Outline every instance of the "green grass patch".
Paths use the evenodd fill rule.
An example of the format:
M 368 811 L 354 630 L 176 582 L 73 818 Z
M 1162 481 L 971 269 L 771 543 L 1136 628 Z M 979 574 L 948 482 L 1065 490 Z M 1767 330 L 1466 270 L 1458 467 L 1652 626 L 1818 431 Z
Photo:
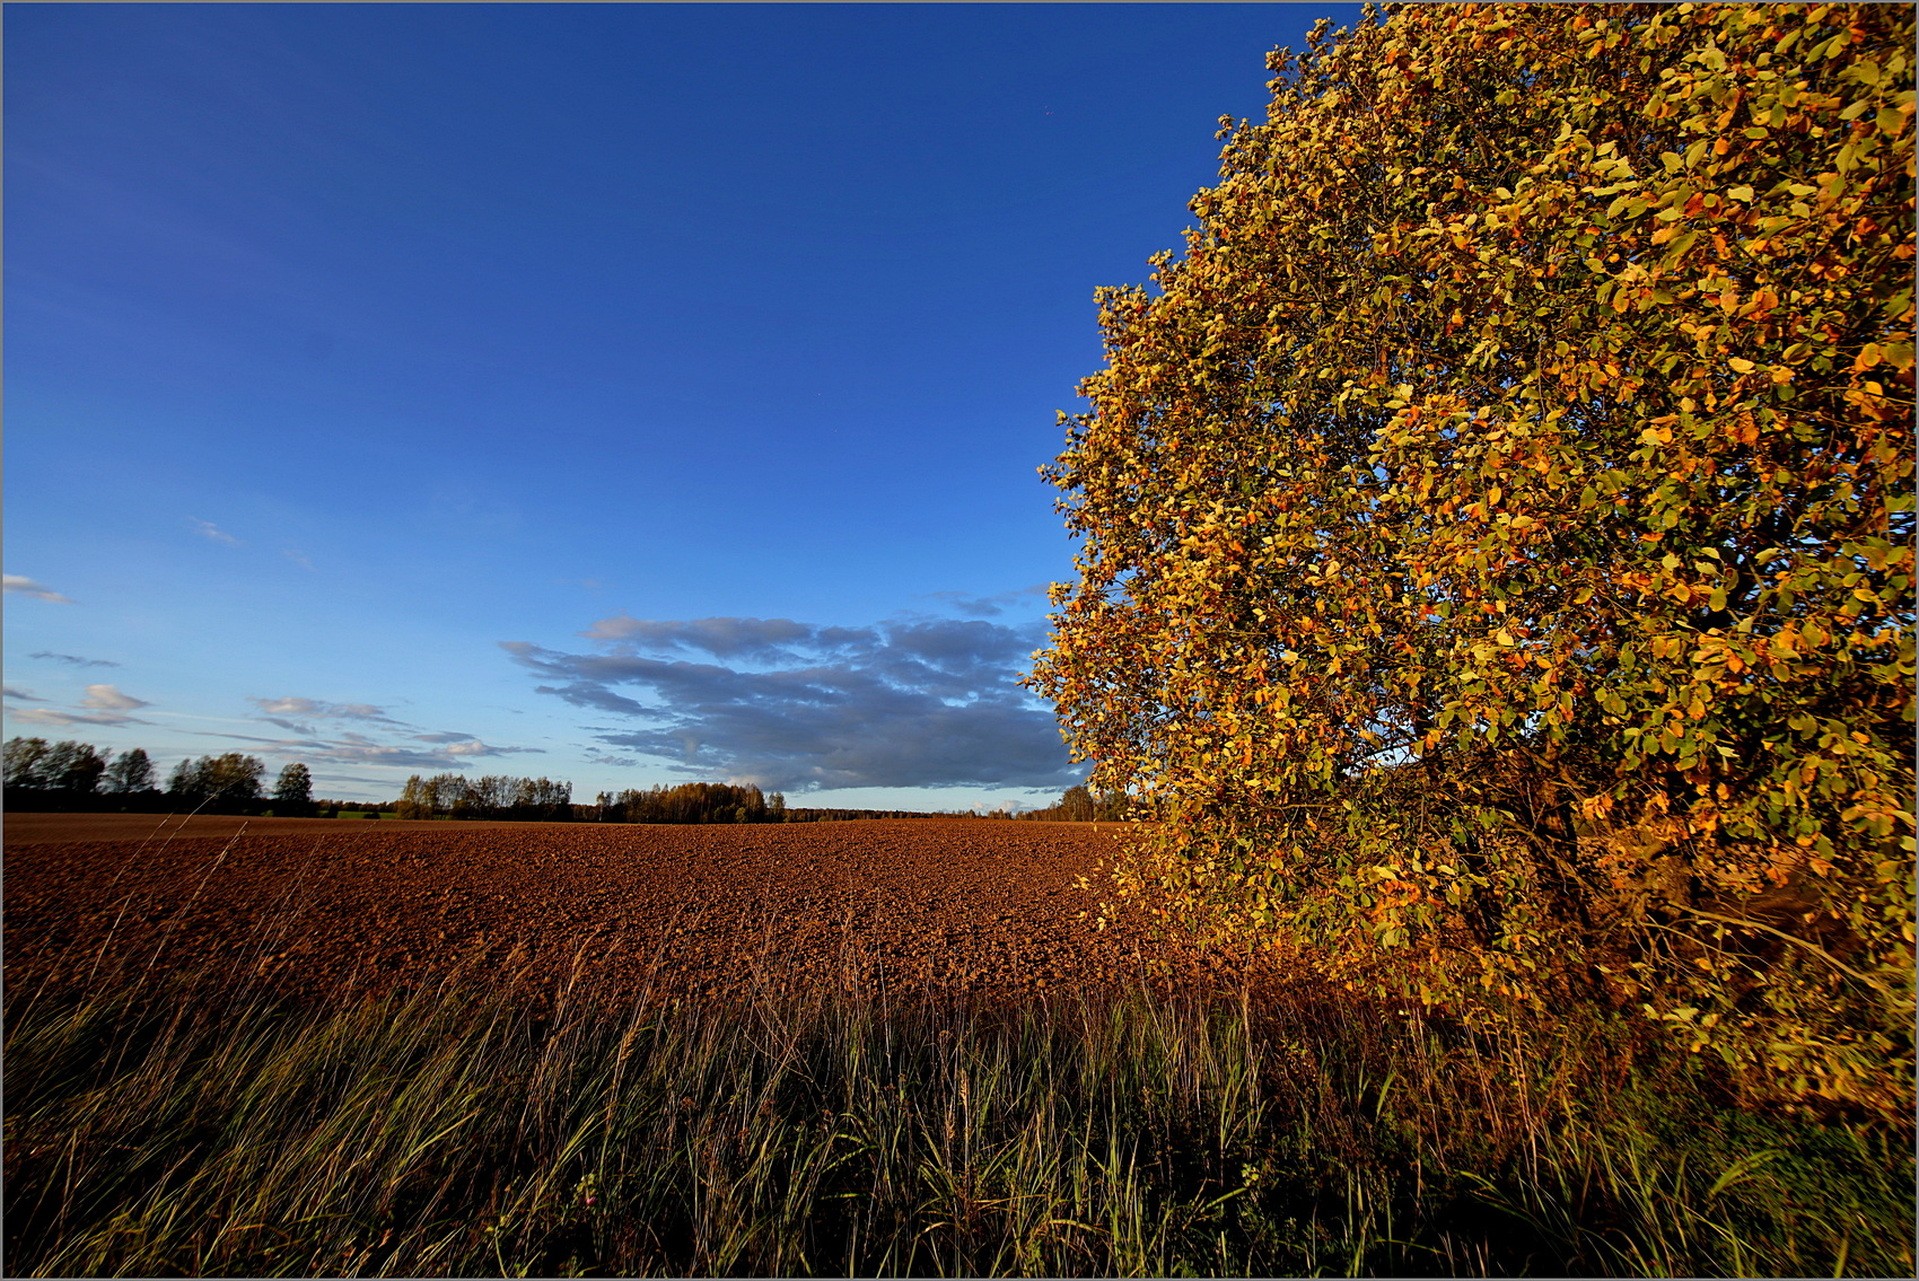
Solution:
M 647 1003 L 616 1010 L 556 994 L 542 1002 L 455 984 L 320 1011 L 211 977 L 74 998 L 10 993 L 6 1020 L 5 1247 L 12 1275 L 1187 1274 L 1913 1275 L 1911 1142 L 1871 1128 L 1743 1114 L 1719 1098 L 1701 1060 L 1687 1056 L 1633 1069 L 1601 1031 L 1487 1039 L 1322 995 L 1252 1005 L 1130 991 L 988 1008 L 955 1001 L 771 997 L 735 1006 Z

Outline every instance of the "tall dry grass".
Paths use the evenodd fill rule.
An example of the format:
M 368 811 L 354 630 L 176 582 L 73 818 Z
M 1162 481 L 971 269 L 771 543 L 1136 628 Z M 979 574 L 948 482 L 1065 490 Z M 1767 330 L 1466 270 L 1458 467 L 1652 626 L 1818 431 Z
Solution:
M 1913 1168 L 1909 1140 L 1869 1128 L 1743 1114 L 1718 1097 L 1707 1065 L 1690 1057 L 1637 1065 L 1607 1028 L 1516 1029 L 1496 1040 L 1306 989 L 1261 1001 L 1171 995 L 1136 986 L 1002 1005 L 875 994 L 760 995 L 729 1004 L 594 999 L 588 969 L 537 999 L 478 972 L 329 1008 L 287 1002 L 235 970 L 166 977 L 129 967 L 82 994 L 9 990 L 5 1032 L 5 1266 L 12 1275 L 1193 1274 L 1912 1275 Z

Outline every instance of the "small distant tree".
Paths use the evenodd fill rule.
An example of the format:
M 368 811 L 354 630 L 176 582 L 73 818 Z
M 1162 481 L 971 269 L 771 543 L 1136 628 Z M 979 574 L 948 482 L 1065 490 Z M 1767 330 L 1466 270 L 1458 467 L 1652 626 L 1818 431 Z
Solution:
M 154 769 L 149 756 L 143 749 L 136 748 L 121 752 L 107 769 L 104 778 L 105 791 L 121 795 L 133 795 L 153 790 Z
M 397 817 L 410 820 L 430 818 L 434 816 L 431 792 L 423 776 L 413 775 L 406 780 L 402 793 L 395 807 Z
M 274 793 L 275 810 L 291 813 L 307 813 L 312 807 L 312 781 L 308 767 L 302 763 L 295 762 L 284 767 L 278 778 Z

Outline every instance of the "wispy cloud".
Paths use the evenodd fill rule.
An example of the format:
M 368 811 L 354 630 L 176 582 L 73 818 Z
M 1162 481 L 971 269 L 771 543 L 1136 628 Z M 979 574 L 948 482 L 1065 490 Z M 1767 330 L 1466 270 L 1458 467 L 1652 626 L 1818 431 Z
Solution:
M 74 666 L 85 667 L 117 667 L 122 665 L 114 661 L 89 658 L 50 651 L 36 651 L 29 656 L 32 658 L 60 662 Z
M 284 549 L 282 555 L 304 570 L 315 573 L 315 567 L 311 560 L 302 552 L 296 549 Z
M 3 686 L 4 698 L 26 701 L 46 701 L 45 699 L 24 690 L 10 686 Z
M 1021 604 L 1043 604 L 1047 597 L 1047 584 L 1040 584 L 982 597 L 955 591 L 930 592 L 930 597 L 943 603 L 955 611 L 968 616 L 981 618 L 1001 616 L 1008 608 Z
M 109 684 L 94 684 L 86 687 L 86 693 L 76 710 L 45 707 L 19 709 L 11 713 L 12 720 L 61 727 L 79 725 L 118 726 L 152 723 L 130 716 L 131 712 L 151 705 L 148 701 L 128 695 Z M 48 700 L 7 687 L 6 697 L 43 702 Z
M 658 649 L 708 653 L 721 657 L 790 658 L 792 644 L 814 642 L 819 629 L 786 619 L 712 618 L 684 621 L 639 620 L 623 613 L 597 621 L 579 635 L 592 640 L 621 642 Z
M 90 713 L 65 711 L 48 708 L 27 708 L 12 713 L 13 720 L 59 727 L 79 725 L 113 726 L 144 725 L 153 723 L 126 714 L 109 712 Z
M 216 731 L 192 731 L 202 736 L 255 744 L 263 748 L 296 757 L 309 764 L 336 764 L 444 771 L 458 770 L 474 760 L 522 754 L 542 754 L 545 749 L 492 745 L 471 737 L 436 747 L 421 747 L 406 743 L 383 742 L 366 735 L 348 732 L 332 738 L 305 736 L 289 738 Z
M 218 528 L 214 523 L 195 517 L 190 517 L 189 522 L 199 534 L 210 540 L 230 546 L 241 546 L 240 540 Z
M 391 767 L 418 770 L 456 770 L 477 759 L 540 752 L 544 749 L 490 744 L 467 732 L 423 730 L 390 716 L 383 708 L 372 704 L 334 702 L 299 696 L 253 697 L 247 700 L 262 712 L 261 722 L 289 732 L 295 737 L 272 737 L 220 731 L 202 731 L 205 735 L 246 742 L 298 757 L 311 764 L 337 764 Z M 366 729 L 321 729 L 311 722 L 352 721 Z
M 277 698 L 251 697 L 247 699 L 263 712 L 273 716 L 295 716 L 309 718 L 348 719 L 399 725 L 381 707 L 363 703 L 335 703 L 293 696 Z
M 6 593 L 18 593 L 36 599 L 57 603 L 73 603 L 69 597 L 51 589 L 28 577 L 11 574 L 0 575 L 0 580 Z
M 468 733 L 456 732 L 432 732 L 415 734 L 410 736 L 416 741 L 438 744 L 451 744 L 477 741 L 477 737 Z
M 148 701 L 133 697 L 124 693 L 111 684 L 91 684 L 86 687 L 86 696 L 82 701 L 82 707 L 97 711 L 120 712 L 133 710 L 151 705 Z
M 1069 764 L 1051 712 L 1037 705 L 1015 682 L 1043 638 L 1037 626 L 1012 627 L 980 620 L 895 620 L 873 627 L 820 626 L 788 619 L 724 618 L 649 621 L 621 614 L 595 622 L 582 635 L 601 644 L 602 653 L 568 653 L 523 642 L 502 642 L 507 654 L 542 680 L 534 689 L 588 710 L 615 715 L 629 724 L 595 727 L 595 738 L 611 747 L 679 761 L 687 771 L 782 788 L 997 786 L 1053 787 L 1077 781 L 1082 771 Z
M 534 752 L 540 749 L 493 746 L 473 738 L 436 748 L 417 748 L 408 744 L 380 742 L 363 735 L 349 733 L 324 745 L 314 754 L 317 760 L 333 763 L 383 765 L 395 767 L 446 770 L 458 769 L 470 760 Z

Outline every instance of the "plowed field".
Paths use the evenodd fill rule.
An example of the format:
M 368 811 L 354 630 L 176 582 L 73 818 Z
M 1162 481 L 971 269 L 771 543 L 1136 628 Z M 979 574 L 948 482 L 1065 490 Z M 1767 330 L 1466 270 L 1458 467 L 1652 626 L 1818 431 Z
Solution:
M 1115 850 L 1112 826 L 953 820 L 866 821 L 734 827 L 263 820 L 195 819 L 182 826 L 150 816 L 18 815 L 5 818 L 4 954 L 7 985 L 88 986 L 101 974 L 153 968 L 250 976 L 288 993 L 319 998 L 460 976 L 551 987 L 570 978 L 601 994 L 705 997 L 832 987 L 902 992 L 955 989 L 992 996 L 1159 979 L 1186 985 L 1218 976 L 1191 950 L 1126 929 L 1096 933 L 1079 915 L 1097 904 L 1100 862 Z

